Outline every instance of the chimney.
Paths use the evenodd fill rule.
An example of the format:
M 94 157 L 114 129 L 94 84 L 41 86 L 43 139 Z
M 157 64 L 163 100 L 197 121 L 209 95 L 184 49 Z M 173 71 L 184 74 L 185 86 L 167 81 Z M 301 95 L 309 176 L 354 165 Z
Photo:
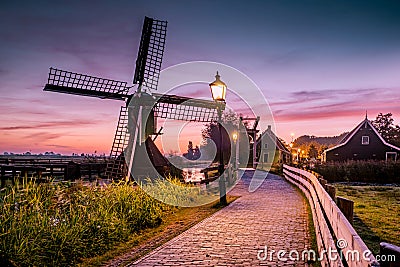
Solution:
M 268 127 L 267 131 L 270 132 L 271 132 L 271 125 L 268 125 Z

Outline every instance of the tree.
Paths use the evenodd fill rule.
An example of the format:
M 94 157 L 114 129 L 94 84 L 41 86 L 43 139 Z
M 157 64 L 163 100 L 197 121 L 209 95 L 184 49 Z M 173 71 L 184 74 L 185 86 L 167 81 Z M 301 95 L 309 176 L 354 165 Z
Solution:
M 196 160 L 200 158 L 201 154 L 199 147 L 197 145 L 194 149 L 192 141 L 189 141 L 187 153 L 183 153 L 183 157 L 184 157 L 189 160 Z
M 311 143 L 308 149 L 308 157 L 311 158 L 315 158 L 315 160 L 318 156 L 318 150 L 316 146 L 314 145 L 316 144 Z
M 384 113 L 379 113 L 375 120 L 371 121 L 373 125 L 381 135 L 388 143 L 393 144 L 397 146 L 400 146 L 400 129 L 399 125 L 395 125 L 394 123 L 394 119 L 392 117 L 392 113 L 382 114 Z
M 239 119 L 234 112 L 227 112 L 223 114 L 222 118 L 223 122 L 223 127 L 221 127 L 222 137 L 222 149 L 224 157 L 224 161 L 226 164 L 231 156 L 231 139 L 232 133 L 238 129 Z M 219 147 L 220 139 L 219 124 L 216 122 L 212 122 L 205 125 L 205 127 L 202 131 L 203 142 L 203 146 L 207 152 L 207 146 L 211 145 L 210 140 L 215 144 L 217 148 Z M 214 160 L 214 162 L 217 162 L 219 158 L 219 151 L 217 150 Z

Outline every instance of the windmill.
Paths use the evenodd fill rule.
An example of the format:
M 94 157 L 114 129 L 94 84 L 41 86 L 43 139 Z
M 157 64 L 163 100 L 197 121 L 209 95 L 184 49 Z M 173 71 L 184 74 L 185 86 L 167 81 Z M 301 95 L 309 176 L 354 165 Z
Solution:
M 167 22 L 146 17 L 145 16 L 132 86 L 125 82 L 66 71 L 54 68 L 50 68 L 47 84 L 46 84 L 43 91 L 48 91 L 123 101 L 125 105 L 121 106 L 117 127 L 110 154 L 110 159 L 107 165 L 106 176 L 112 179 L 118 179 L 126 177 L 131 172 L 134 158 L 138 158 L 139 151 L 147 153 L 153 166 L 158 161 L 166 161 L 164 157 L 160 158 L 160 154 L 151 137 L 161 134 L 162 127 L 157 133 L 157 118 L 202 122 L 208 122 L 215 121 L 218 115 L 217 109 L 219 104 L 212 101 L 197 99 L 174 95 L 160 94 L 154 93 L 157 89 L 165 45 Z M 130 90 L 135 87 L 136 91 L 131 94 Z M 136 163 L 138 167 L 142 163 Z

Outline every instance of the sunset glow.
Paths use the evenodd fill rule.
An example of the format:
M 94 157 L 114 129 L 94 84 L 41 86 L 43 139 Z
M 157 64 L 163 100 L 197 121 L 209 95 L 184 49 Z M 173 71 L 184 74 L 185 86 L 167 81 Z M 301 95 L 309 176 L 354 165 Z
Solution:
M 42 90 L 47 81 L 48 70 L 50 66 L 101 77 L 131 82 L 144 15 L 168 21 L 166 48 L 162 68 L 189 61 L 199 60 L 221 62 L 240 70 L 256 83 L 270 104 L 275 120 L 277 135 L 287 142 L 302 135 L 333 136 L 350 130 L 364 118 L 366 110 L 370 119 L 374 119 L 378 113 L 392 113 L 396 124 L 400 124 L 400 16 L 399 2 L 368 2 L 349 3 L 345 1 L 307 4 L 293 1 L 286 7 L 280 0 L 251 5 L 244 2 L 235 6 L 223 1 L 216 3 L 207 1 L 192 2 L 190 6 L 176 1 L 149 1 L 138 3 L 128 1 L 116 3 L 101 1 L 93 7 L 76 0 L 66 5 L 50 2 L 41 5 L 28 1 L 21 4 L 10 2 L 1 4 L 0 15 L 0 96 L 0 152 L 26 152 L 41 153 L 48 151 L 65 154 L 86 153 L 109 154 L 117 123 L 119 108 L 124 102 L 46 92 Z M 185 151 L 189 140 L 198 146 L 201 141 L 201 126 L 177 125 L 181 130 L 179 141 L 174 148 L 166 133 L 157 139 L 158 144 L 163 141 L 176 150 Z M 206 85 L 187 87 L 183 92 L 187 95 L 211 100 L 210 88 Z M 234 96 L 229 95 L 229 87 L 236 86 L 228 83 L 227 104 L 237 108 Z M 225 12 L 221 17 L 208 16 L 216 6 Z M 214 80 L 215 70 L 210 70 L 210 83 Z

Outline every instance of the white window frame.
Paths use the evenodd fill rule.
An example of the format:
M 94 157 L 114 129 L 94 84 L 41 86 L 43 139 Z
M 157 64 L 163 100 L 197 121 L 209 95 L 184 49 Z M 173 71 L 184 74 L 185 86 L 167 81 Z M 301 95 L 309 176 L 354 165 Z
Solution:
M 361 144 L 364 145 L 369 145 L 370 141 L 370 140 L 369 136 L 362 136 L 361 140 Z M 364 138 L 366 138 L 366 142 L 365 143 Z
M 397 152 L 386 152 L 386 161 L 388 161 L 388 155 L 393 155 L 394 153 L 395 156 L 394 161 L 397 161 Z
M 265 143 L 264 145 L 264 149 L 268 149 L 268 143 Z

